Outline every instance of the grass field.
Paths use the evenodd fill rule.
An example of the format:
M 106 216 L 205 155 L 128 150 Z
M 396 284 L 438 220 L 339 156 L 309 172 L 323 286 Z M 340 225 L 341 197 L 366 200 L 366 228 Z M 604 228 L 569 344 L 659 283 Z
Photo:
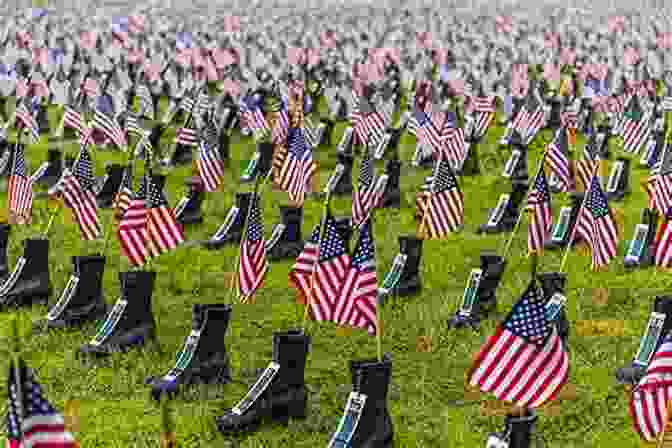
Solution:
M 455 312 L 470 270 L 478 266 L 481 250 L 502 251 L 507 236 L 479 236 L 474 233 L 502 192 L 510 191 L 509 181 L 499 176 L 508 154 L 499 150 L 496 143 L 504 129 L 492 127 L 480 148 L 482 175 L 459 180 L 465 195 L 465 230 L 441 241 L 424 241 L 422 269 L 424 292 L 417 297 L 390 299 L 383 310 L 383 350 L 393 355 L 393 383 L 389 399 L 397 447 L 482 447 L 489 432 L 502 430 L 504 419 L 487 395 L 464 394 L 464 376 L 476 352 L 526 286 L 529 279 L 525 220 L 513 243 L 508 260 L 508 268 L 498 290 L 498 316 L 483 323 L 479 331 L 448 331 L 445 321 Z M 233 272 L 238 248 L 230 245 L 224 250 L 211 252 L 193 247 L 181 248 L 154 261 L 153 268 L 159 274 L 152 300 L 162 352 L 136 351 L 88 364 L 75 359 L 75 351 L 95 334 L 94 325 L 75 331 L 30 335 L 31 321 L 46 316 L 46 306 L 0 315 L 1 347 L 7 347 L 11 318 L 20 316 L 24 355 L 39 376 L 49 398 L 61 411 L 66 400 L 79 400 L 80 427 L 76 435 L 82 447 L 158 447 L 161 416 L 159 408 L 150 401 L 144 378 L 168 372 L 191 327 L 191 304 L 231 302 L 227 273 Z M 590 272 L 590 255 L 572 252 L 567 263 L 571 380 L 579 395 L 538 412 L 537 438 L 547 447 L 633 447 L 641 445 L 631 425 L 624 389 L 615 383 L 613 371 L 632 359 L 649 315 L 654 295 L 665 293 L 668 276 L 652 269 L 628 272 L 623 268 L 623 252 L 647 200 L 638 183 L 646 173 L 633 164 L 632 193 L 624 203 L 611 204 L 624 215 L 618 259 L 603 273 Z M 350 387 L 348 360 L 376 356 L 376 341 L 361 330 L 343 336 L 334 324 L 309 322 L 306 329 L 313 341 L 306 372 L 309 395 L 309 417 L 304 421 L 291 421 L 288 427 L 268 426 L 245 438 L 222 438 L 214 427 L 214 418 L 239 401 L 254 380 L 254 369 L 265 367 L 270 359 L 272 332 L 300 326 L 304 312 L 287 283 L 292 260 L 273 263 L 254 304 L 235 304 L 226 344 L 232 360 L 233 384 L 196 389 L 173 403 L 178 447 L 325 447 L 339 421 Z M 413 216 L 414 196 L 429 170 L 413 169 L 408 162 L 414 151 L 414 136 L 404 136 L 400 148 L 403 162 L 401 210 L 378 210 L 375 215 L 376 254 L 380 282 L 399 250 L 397 236 L 416 232 Z M 252 188 L 238 183 L 239 175 L 254 149 L 251 138 L 233 137 L 232 158 L 223 191 L 207 196 L 205 223 L 186 229 L 187 239 L 206 239 L 225 219 L 235 192 Z M 51 276 L 56 301 L 72 270 L 70 256 L 101 252 L 102 241 L 83 243 L 67 209 L 55 219 L 49 235 Z M 22 241 L 44 231 L 48 215 L 47 202 L 35 201 L 33 225 L 12 228 L 9 251 L 10 267 L 22 253 Z M 113 235 L 107 254 L 104 288 L 107 303 L 113 303 L 119 295 L 118 273 L 129 268 Z M 267 188 L 262 196 L 266 237 L 279 219 L 278 205 L 287 202 L 286 194 Z M 614 324 L 610 335 L 577 335 L 577 320 L 623 321 L 622 331 Z M 191 166 L 171 170 L 165 187 L 170 203 L 175 204 L 183 194 L 183 178 L 191 173 Z M 333 149 L 319 148 L 320 185 L 324 185 L 336 163 Z M 310 200 L 305 205 L 304 237 L 319 220 L 322 204 Z M 26 151 L 32 171 L 46 158 L 47 143 L 46 138 Z M 558 271 L 562 253 L 549 251 L 540 258 L 539 272 Z M 97 175 L 102 175 L 104 163 L 123 159 L 118 151 L 93 151 Z M 531 146 L 530 172 L 532 177 L 540 150 L 551 135 L 547 130 Z M 350 215 L 350 197 L 333 199 L 332 208 L 337 216 Z M 432 352 L 418 352 L 417 343 L 419 336 L 432 336 Z M 609 302 L 593 300 L 595 288 L 608 288 Z M 566 199 L 561 195 L 553 195 L 554 217 Z M 109 209 L 100 214 L 105 225 L 111 221 Z M 8 356 L 0 357 L 0 369 L 7 371 Z M 7 396 L 6 382 L 0 380 L 0 394 Z M 66 153 L 77 154 L 76 144 L 65 148 Z M 175 133 L 171 130 L 163 138 L 166 146 Z M 343 123 L 336 128 L 334 141 L 343 131 Z M 53 113 L 52 126 L 61 117 Z

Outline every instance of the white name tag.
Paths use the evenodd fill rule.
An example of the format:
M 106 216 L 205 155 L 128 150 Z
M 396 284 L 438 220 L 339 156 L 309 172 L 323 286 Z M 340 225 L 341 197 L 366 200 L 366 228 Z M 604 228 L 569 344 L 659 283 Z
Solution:
M 55 306 L 51 309 L 49 311 L 47 315 L 47 320 L 51 321 L 56 320 L 67 306 L 71 300 L 75 292 L 80 279 L 78 276 L 72 275 L 69 280 L 61 296 Z
M 366 395 L 355 392 L 351 392 L 348 398 L 344 412 L 338 427 L 327 448 L 345 448 L 349 447 L 352 438 L 357 428 L 366 403 Z
M 645 241 L 650 227 L 646 224 L 637 224 L 635 228 L 635 232 L 633 237 L 630 243 L 625 259 L 626 261 L 639 262 L 645 248 Z
M 466 286 L 464 292 L 461 305 L 460 304 L 459 314 L 466 317 L 471 315 L 475 303 L 477 299 L 477 295 L 483 272 L 481 269 L 475 268 L 477 269 L 472 269 Z
M 496 207 L 491 214 L 487 225 L 491 227 L 497 226 L 502 218 L 506 208 L 510 200 L 510 194 L 502 194 Z
M 233 408 L 231 412 L 240 416 L 250 408 L 259 397 L 268 387 L 279 370 L 281 365 L 272 361 L 249 391 L 247 395 Z

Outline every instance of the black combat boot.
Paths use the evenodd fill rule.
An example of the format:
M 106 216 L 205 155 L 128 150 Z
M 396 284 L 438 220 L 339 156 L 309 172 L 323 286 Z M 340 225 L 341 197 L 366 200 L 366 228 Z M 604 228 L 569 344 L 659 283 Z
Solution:
M 121 295 L 110 312 L 95 336 L 89 343 L 80 347 L 79 354 L 85 356 L 104 357 L 116 352 L 125 352 L 133 348 L 141 347 L 150 342 L 156 342 L 156 328 L 152 310 L 151 300 L 157 272 L 149 271 L 119 272 L 119 278 L 121 285 Z
M 48 188 L 52 188 L 61 178 L 63 168 L 62 155 L 61 150 L 49 149 L 46 164 L 46 168 L 36 180 L 36 183 L 46 186 Z
M 351 195 L 353 191 L 352 176 L 352 170 L 354 159 L 352 155 L 337 153 L 337 160 L 339 165 L 343 166 L 344 170 L 339 180 L 336 184 L 332 193 L 335 195 Z
M 286 332 L 273 333 L 273 360 L 259 378 L 250 392 L 257 392 L 243 400 L 235 407 L 226 411 L 224 415 L 216 419 L 216 424 L 219 431 L 225 435 L 253 431 L 261 422 L 272 421 L 287 423 L 290 418 L 306 418 L 307 394 L 304 381 L 305 368 L 310 342 L 309 336 L 305 335 L 302 330 L 290 330 Z
M 269 260 L 296 259 L 303 249 L 304 244 L 301 230 L 303 214 L 303 207 L 298 207 L 280 206 L 280 213 L 282 222 L 275 227 L 273 231 L 272 236 L 267 246 L 267 252 Z
M 272 167 L 273 155 L 273 144 L 270 142 L 259 142 L 257 145 L 257 149 L 254 158 L 250 160 L 250 162 L 244 173 L 239 180 L 243 183 L 247 183 L 252 182 L 259 176 L 263 178 L 269 173 Z
M 350 250 L 350 243 L 354 230 L 352 226 L 352 222 L 351 217 L 335 217 L 335 226 L 345 245 L 346 250 L 349 252 Z
M 75 162 L 75 157 L 72 155 L 66 155 L 65 158 L 64 165 L 65 163 L 65 168 L 72 170 L 72 168 Z
M 228 326 L 232 309 L 230 305 L 216 304 L 194 304 L 192 308 L 192 332 L 186 339 L 183 348 L 178 354 L 174 367 L 165 376 L 148 378 L 146 382 L 151 388 L 151 396 L 158 401 L 163 393 L 172 397 L 179 392 L 182 387 L 197 384 L 225 384 L 231 381 L 229 365 L 229 358 L 224 343 L 224 339 Z
M 7 251 L 9 243 L 9 237 L 11 230 L 10 224 L 4 223 L 0 223 L 0 282 L 4 282 L 9 275 L 9 268 L 7 258 Z
M 615 374 L 617 381 L 621 384 L 627 384 L 636 386 L 644 376 L 649 363 L 656 351 L 672 328 L 672 296 L 659 296 L 654 299 L 653 312 L 665 315 L 661 329 L 660 334 L 655 342 L 655 348 L 650 353 L 649 359 L 644 362 L 638 362 L 634 360 L 628 365 L 618 369 Z M 648 325 L 645 331 L 649 331 Z
M 52 292 L 49 271 L 49 239 L 25 239 L 24 244 L 24 255 L 17 260 L 15 268 L 0 288 L 0 309 L 5 309 L 10 307 L 29 306 L 33 304 L 46 304 Z
M 467 152 L 466 157 L 459 171 L 459 175 L 464 176 L 474 176 L 480 174 L 480 166 L 478 154 L 478 147 L 479 143 L 478 139 L 471 139 L 466 141 L 467 148 Z
M 223 128 L 220 132 L 219 136 L 218 145 L 220 159 L 221 159 L 225 166 L 228 166 L 230 159 L 230 137 L 226 129 Z
M 335 125 L 335 121 L 331 119 L 324 119 L 323 117 L 322 121 L 326 126 L 322 136 L 321 142 L 319 142 L 319 145 L 325 145 L 331 147 L 332 145 L 332 140 L 333 132 Z
M 166 127 L 164 124 L 159 123 L 155 125 L 152 129 L 148 138 L 149 142 L 153 148 L 160 148 L 160 139 Z
M 181 165 L 186 165 L 192 163 L 193 159 L 193 151 L 191 146 L 186 145 L 182 143 L 178 143 L 175 145 L 175 149 L 171 157 L 170 157 L 168 165 L 172 166 Z
M 585 193 L 581 192 L 573 192 L 569 194 L 571 203 L 567 221 L 565 222 L 561 219 L 558 221 L 553 229 L 550 240 L 545 243 L 544 248 L 548 250 L 553 250 L 565 248 L 568 244 L 573 232 L 578 216 L 580 210 L 584 200 Z M 559 238 L 555 238 L 557 232 Z
M 381 208 L 400 208 L 401 201 L 400 180 L 401 162 L 396 158 L 388 161 L 385 168 L 385 172 L 388 176 L 388 179 L 381 204 Z
M 76 256 L 72 257 L 73 268 L 74 272 L 70 278 L 59 300 L 49 311 L 45 320 L 38 321 L 35 326 L 35 330 L 53 329 L 61 329 L 75 327 L 104 318 L 109 310 L 104 300 L 102 285 L 106 258 L 97 254 L 88 256 Z
M 566 286 L 566 275 L 559 272 L 549 272 L 537 275 L 537 278 L 541 285 L 546 301 L 550 300 L 554 294 L 558 293 L 564 295 Z M 558 333 L 563 342 L 563 346 L 568 349 L 569 323 L 566 316 L 566 311 L 564 307 L 561 310 L 556 322 L 555 322 Z
M 530 448 L 531 445 L 534 425 L 538 418 L 531 409 L 528 409 L 525 416 L 515 416 L 508 413 L 505 420 L 505 430 L 502 432 L 493 436 L 501 442 L 508 442 L 508 448 Z
M 506 261 L 500 256 L 494 253 L 483 252 L 480 256 L 480 261 L 481 277 L 476 290 L 476 296 L 470 311 L 460 310 L 448 321 L 449 328 L 464 328 L 466 327 L 477 328 L 481 321 L 496 311 L 497 305 L 496 291 L 506 268 Z
M 251 192 L 246 192 L 242 193 L 236 193 L 236 206 L 230 210 L 229 215 L 225 222 L 211 238 L 203 243 L 207 249 L 219 249 L 223 247 L 227 244 L 237 244 L 241 241 L 253 193 Z
M 119 190 L 123 177 L 125 167 L 119 164 L 114 163 L 105 167 L 106 172 L 101 185 L 97 192 L 96 197 L 97 206 L 102 209 L 111 208 Z
M 376 359 L 349 361 L 353 387 L 344 414 L 344 418 L 352 418 L 354 414 L 359 416 L 356 427 L 347 424 L 341 425 L 341 430 L 333 435 L 331 446 L 347 446 L 351 448 L 389 448 L 393 447 L 394 430 L 392 421 L 387 406 L 387 396 L 391 380 L 392 368 L 391 356 L 386 352 L 381 363 Z
M 504 209 L 502 216 L 496 224 L 487 223 L 482 225 L 477 229 L 477 233 L 487 233 L 494 234 L 498 233 L 509 232 L 513 230 L 518 219 L 520 206 L 525 198 L 529 187 L 528 183 L 525 181 L 512 181 L 512 191 L 509 200 Z M 490 214 L 495 213 L 496 210 L 492 210 Z
M 520 142 L 514 142 L 511 147 L 515 150 L 520 151 L 521 154 L 518 160 L 511 176 L 511 181 L 521 181 L 525 182 L 529 180 L 528 160 L 528 153 L 527 146 Z
M 37 126 L 38 124 L 40 134 L 49 133 L 50 127 L 47 111 L 47 106 L 43 104 L 39 104 L 37 109 Z
M 624 267 L 629 268 L 646 267 L 650 266 L 654 263 L 655 259 L 656 246 L 655 245 L 655 238 L 658 228 L 659 216 L 655 210 L 650 210 L 645 208 L 642 212 L 641 223 L 648 226 L 648 228 L 643 240 L 639 260 L 629 256 L 629 247 L 624 262 Z M 632 238 L 637 238 L 636 233 Z
M 176 219 L 180 224 L 184 225 L 201 223 L 203 221 L 202 206 L 205 196 L 204 186 L 200 179 L 191 179 L 186 182 L 189 191 L 187 195 L 175 209 L 175 215 Z
M 619 157 L 615 160 L 618 162 L 622 162 L 622 171 L 620 177 L 615 182 L 614 189 L 610 191 L 610 185 L 607 186 L 606 196 L 611 201 L 622 201 L 626 195 L 630 194 L 630 159 L 623 157 Z
M 420 273 L 420 265 L 422 257 L 422 248 L 423 240 L 413 236 L 399 236 L 398 239 L 400 247 L 400 253 L 406 256 L 406 260 L 398 281 L 392 290 L 392 292 L 395 296 L 404 297 L 415 295 L 421 292 L 422 288 L 422 281 Z

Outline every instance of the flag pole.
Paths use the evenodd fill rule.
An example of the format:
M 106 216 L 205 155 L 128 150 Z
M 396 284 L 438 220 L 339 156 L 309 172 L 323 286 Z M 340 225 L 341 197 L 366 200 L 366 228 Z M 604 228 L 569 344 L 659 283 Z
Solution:
M 513 241 L 516 235 L 522 221 L 523 213 L 524 209 L 523 211 L 519 212 L 516 223 L 512 232 L 504 248 L 502 256 L 503 259 L 506 259 L 510 249 Z M 545 148 L 538 165 L 537 171 L 533 179 L 533 181 L 528 187 L 527 191 L 525 195 L 525 203 L 528 201 L 530 193 L 533 187 L 540 175 L 543 170 L 546 155 L 548 155 Z
M 575 225 L 568 243 L 566 248 L 560 265 L 559 271 L 561 274 L 564 270 L 565 265 L 567 261 L 570 250 L 571 250 L 576 231 L 576 225 Z M 579 210 L 579 217 L 581 212 L 585 206 L 587 199 L 592 188 L 590 187 L 586 191 L 583 199 L 582 204 Z M 591 185 L 592 187 L 592 180 L 597 174 L 599 168 L 599 164 L 597 162 L 593 169 L 593 172 L 591 178 Z
M 16 428 L 19 434 L 19 440 L 23 440 L 23 436 L 22 421 L 24 417 L 23 400 L 23 389 L 22 391 L 23 382 L 21 378 L 20 357 L 20 341 L 18 319 L 20 317 L 16 316 L 12 319 L 11 326 L 11 337 L 12 341 L 11 346 L 11 359 L 13 367 L 14 377 L 14 381 L 16 396 L 17 412 L 18 422 L 16 422 Z

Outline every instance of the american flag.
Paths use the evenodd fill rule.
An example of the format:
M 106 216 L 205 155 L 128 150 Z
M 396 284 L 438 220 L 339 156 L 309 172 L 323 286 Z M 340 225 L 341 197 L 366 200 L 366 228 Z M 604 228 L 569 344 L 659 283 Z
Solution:
M 438 239 L 458 230 L 462 226 L 464 218 L 464 208 L 463 197 L 456 179 L 453 173 L 448 160 L 444 159 L 439 159 L 436 164 L 432 186 L 430 188 L 429 195 L 426 199 L 425 207 L 426 211 L 423 215 L 421 226 L 426 229 L 430 239 Z
M 530 96 L 526 104 L 525 103 L 516 116 L 512 124 L 513 129 L 518 131 L 524 139 L 528 139 L 536 135 L 543 123 L 544 113 L 543 107 L 537 100 Z
M 132 166 L 129 164 L 124 170 L 122 181 L 114 202 L 114 207 L 117 212 L 117 216 L 122 217 L 128 209 L 133 198 L 132 183 L 133 183 Z
M 175 139 L 175 144 L 182 144 L 186 146 L 194 147 L 198 146 L 198 138 L 197 131 L 190 126 L 179 128 L 176 134 Z
M 95 112 L 93 124 L 95 128 L 100 129 L 104 134 L 108 138 L 116 144 L 121 149 L 125 149 L 127 145 L 126 137 L 118 122 L 109 116 L 101 110 L 97 108 Z
M 379 112 L 373 110 L 373 106 L 369 104 L 366 100 L 362 101 L 357 93 L 353 90 L 353 108 L 350 117 L 355 136 L 359 144 L 366 144 L 370 141 L 374 146 L 385 136 L 385 121 Z
M 140 182 L 139 190 L 134 194 L 129 192 L 129 201 L 118 228 L 118 236 L 120 243 L 121 252 L 128 258 L 130 263 L 135 266 L 143 265 L 147 260 L 149 255 L 148 253 L 147 210 L 146 200 L 147 194 L 147 178 L 143 177 Z
M 32 143 L 36 143 L 39 139 L 39 129 L 36 121 L 22 100 L 16 110 L 16 115 L 17 123 L 23 127 L 29 130 L 29 138 Z
M 174 214 L 161 190 L 150 178 L 148 181 L 148 203 L 147 232 L 150 242 L 150 252 L 153 257 L 157 257 L 163 253 L 173 250 L 184 241 L 184 236 L 182 227 L 176 220 Z
M 658 212 L 659 214 L 664 216 L 669 208 L 672 207 L 672 165 L 671 167 L 672 158 L 667 154 L 665 154 L 661 163 L 659 170 L 650 176 L 648 182 L 651 188 L 649 189 L 650 202 Z M 666 152 L 672 150 L 672 148 L 668 148 Z
M 262 216 L 259 204 L 259 195 L 253 195 L 246 236 L 241 243 L 239 264 L 238 271 L 240 300 L 244 303 L 248 302 L 262 283 L 268 269 L 268 264 L 266 258 L 266 254 Z
M 487 96 L 485 97 L 473 97 L 470 103 L 472 105 L 475 122 L 473 134 L 477 138 L 481 138 L 487 131 L 495 115 L 496 110 L 495 103 L 495 96 Z
M 623 144 L 623 148 L 626 152 L 637 153 L 644 142 L 648 141 L 648 138 L 652 130 L 651 122 L 649 113 L 644 113 L 633 109 L 630 113 L 626 113 L 622 130 Z
M 254 133 L 266 132 L 270 130 L 261 107 L 260 100 L 256 100 L 253 96 L 249 96 L 249 97 L 241 101 L 239 112 L 243 126 L 249 128 Z
M 9 215 L 14 223 L 21 224 L 29 223 L 31 219 L 33 195 L 33 184 L 31 178 L 28 176 L 23 145 L 17 145 L 14 155 L 14 165 L 9 180 L 8 192 L 9 202 Z
M 81 114 L 77 109 L 71 106 L 66 105 L 64 109 L 64 125 L 76 130 L 81 136 L 86 134 L 87 127 Z
M 465 159 L 465 150 L 466 144 L 464 132 L 462 128 L 451 126 L 444 126 L 441 137 L 443 144 L 440 149 L 440 153 L 439 157 L 460 162 Z
M 313 159 L 312 149 L 307 145 L 302 128 L 290 128 L 288 134 L 288 152 L 281 170 L 280 171 L 280 184 L 283 189 L 287 191 L 291 200 L 300 204 L 304 202 L 305 198 L 305 194 L 311 180 L 317 169 L 317 166 Z
M 598 176 L 594 175 L 591 182 L 584 204 L 579 212 L 576 225 L 572 237 L 570 241 L 574 241 L 576 234 L 590 245 L 592 254 L 592 268 L 595 269 L 607 265 L 616 254 L 616 250 L 618 242 L 618 234 L 615 222 L 609 208 L 607 199 L 600 185 Z
M 546 161 L 553 172 L 560 182 L 562 191 L 568 191 L 572 186 L 572 179 L 570 167 L 570 161 L 568 155 L 568 147 L 567 134 L 562 127 L 556 134 L 553 140 L 548 146 L 546 157 Z
M 542 251 L 545 243 L 550 236 L 552 224 L 551 197 L 546 179 L 545 172 L 541 170 L 528 197 L 527 209 L 531 212 L 529 221 L 528 238 L 528 249 L 530 253 L 537 253 Z
M 383 191 L 375 191 L 376 187 L 374 175 L 374 167 L 372 153 L 372 149 L 367 147 L 360 165 L 358 184 L 358 191 L 353 191 L 352 208 L 352 214 L 353 226 L 357 227 L 364 223 L 369 217 L 373 209 L 376 208 L 382 199 Z
M 95 195 L 93 191 L 95 183 L 93 172 L 93 164 L 89 153 L 85 145 L 81 145 L 79 156 L 72 168 L 72 172 L 67 169 L 64 172 L 60 189 L 62 192 L 65 205 L 73 210 L 74 215 L 79 227 L 83 238 L 87 240 L 92 240 L 96 238 L 100 235 L 101 228 L 97 212 L 97 205 Z
M 672 226 L 668 225 L 671 218 L 670 213 L 666 213 L 662 215 L 666 218 L 661 229 L 662 231 L 660 238 L 656 245 L 655 260 L 655 264 L 660 267 L 667 268 L 672 264 Z
M 362 224 L 357 245 L 348 268 L 334 312 L 333 320 L 339 324 L 368 329 L 369 334 L 375 335 L 377 326 L 377 315 L 376 311 L 377 297 L 377 279 L 375 257 L 375 248 L 372 229 L 372 224 L 370 218 Z
M 417 108 L 415 115 L 416 125 L 416 135 L 420 137 L 420 140 L 425 142 L 431 145 L 435 152 L 440 151 L 441 146 L 441 136 L 438 130 L 432 121 L 429 114 L 425 111 Z
M 296 259 L 289 274 L 289 284 L 296 289 L 299 294 L 298 302 L 306 304 L 311 295 L 312 285 L 312 280 L 315 264 L 318 259 L 318 250 L 320 238 L 321 227 L 318 223 L 313 230 L 309 239 L 304 244 L 303 250 Z
M 18 364 L 19 378 L 17 378 L 15 361 L 10 362 L 10 367 L 8 379 L 9 399 L 6 419 L 7 435 L 7 448 L 77 448 L 78 444 L 71 433 L 66 430 L 64 418 L 58 413 L 45 396 L 43 389 L 37 381 L 34 372 L 28 368 L 23 359 L 19 359 Z
M 553 400 L 567 381 L 569 374 L 569 360 L 561 339 L 553 322 L 549 321 L 546 316 L 546 301 L 541 291 L 533 280 L 507 317 L 481 349 L 468 376 L 468 382 L 473 387 L 479 387 L 481 391 L 493 394 L 497 399 L 514 404 L 523 408 L 537 408 Z
M 204 141 L 201 141 L 197 162 L 197 164 L 199 175 L 203 182 L 206 191 L 213 192 L 217 190 L 223 181 L 224 173 L 224 166 L 218 154 L 209 147 L 211 146 Z
M 339 298 L 351 260 L 342 237 L 336 226 L 336 222 L 329 210 L 324 223 L 324 235 L 320 243 L 318 251 L 318 262 L 314 273 L 313 296 L 311 308 L 317 321 L 333 321 L 337 299 Z
M 648 366 L 645 374 L 633 391 L 631 397 L 629 407 L 634 426 L 641 438 L 649 442 L 655 442 L 663 429 L 668 418 L 667 409 L 668 403 L 672 395 L 672 335 L 668 335 L 657 350 Z

